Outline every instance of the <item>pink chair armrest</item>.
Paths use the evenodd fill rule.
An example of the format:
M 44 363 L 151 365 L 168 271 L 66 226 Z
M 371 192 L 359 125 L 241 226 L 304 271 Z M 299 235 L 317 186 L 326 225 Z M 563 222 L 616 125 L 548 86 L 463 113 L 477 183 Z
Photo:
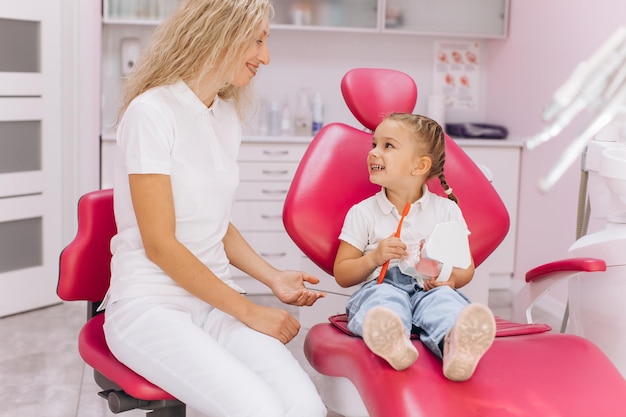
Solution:
M 525 321 L 532 324 L 532 310 L 540 298 L 549 291 L 556 285 L 560 284 L 573 275 L 582 272 L 601 272 L 606 271 L 606 263 L 602 259 L 581 257 L 564 259 L 541 265 L 527 272 L 525 279 L 526 283 L 516 295 L 513 301 L 513 319 L 516 321 Z
M 606 264 L 604 260 L 593 258 L 570 258 L 568 259 L 563 259 L 538 266 L 528 271 L 525 276 L 526 282 L 536 281 L 558 272 L 593 272 L 606 271 Z

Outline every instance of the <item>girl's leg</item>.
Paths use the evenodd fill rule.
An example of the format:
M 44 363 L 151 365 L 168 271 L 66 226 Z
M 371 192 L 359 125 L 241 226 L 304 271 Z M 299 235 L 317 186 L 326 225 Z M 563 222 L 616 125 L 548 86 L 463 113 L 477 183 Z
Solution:
M 445 336 L 453 326 L 459 313 L 470 303 L 468 299 L 460 293 L 447 286 L 442 286 L 426 291 L 418 291 L 412 296 L 411 301 L 414 307 L 412 317 L 414 326 L 420 329 L 420 339 L 429 350 L 439 357 L 443 358 L 442 346 L 442 342 Z
M 373 308 L 379 306 L 383 306 L 395 312 L 400 318 L 407 335 L 409 335 L 412 327 L 412 318 L 410 301 L 410 297 L 408 292 L 391 284 L 386 281 L 381 284 L 377 284 L 376 281 L 370 281 L 351 296 L 347 304 L 346 310 L 348 318 L 348 329 L 356 335 L 363 336 L 363 324 L 366 314 Z
M 362 336 L 366 344 L 372 352 L 386 360 L 395 370 L 404 370 L 414 363 L 418 356 L 418 352 L 410 340 L 411 320 L 411 311 L 409 301 L 409 291 L 400 283 L 390 283 L 386 281 L 380 285 L 375 282 L 368 283 L 351 298 L 348 304 L 348 328 L 354 333 Z
M 478 303 L 474 303 L 466 307 L 460 312 L 452 329 L 446 334 L 443 358 L 443 372 L 445 377 L 454 381 L 466 381 L 472 376 L 480 360 L 494 342 L 496 327 L 493 315 L 487 307 Z
M 443 358 L 443 373 L 449 379 L 456 381 L 465 381 L 472 376 L 480 360 L 489 348 L 494 340 L 496 327 L 493 315 L 487 307 L 476 303 L 470 303 L 465 296 L 445 285 L 426 292 L 420 292 L 414 295 L 413 300 L 416 304 L 414 312 L 414 324 L 420 328 L 420 339 L 436 355 Z
M 219 340 L 202 328 L 203 321 L 211 319 L 210 308 L 204 303 L 192 297 L 161 297 L 161 299 L 124 301 L 108 308 L 105 331 L 110 349 L 123 363 L 193 408 L 209 416 L 222 417 L 256 416 L 279 417 L 293 415 L 291 400 L 286 400 L 284 395 L 264 379 L 268 376 L 260 373 L 220 344 Z M 251 337 L 247 340 L 244 336 L 239 342 L 241 350 L 249 350 L 249 355 L 257 354 L 256 360 L 260 363 L 273 363 L 285 360 L 289 363 L 289 353 L 280 342 L 276 344 Z M 300 374 L 293 383 L 309 395 L 299 395 L 309 401 L 306 405 L 316 410 L 311 414 L 300 414 L 311 416 L 325 416 L 315 391 Z M 293 378 L 292 364 L 283 366 L 292 372 L 284 378 Z M 225 324 L 224 335 L 233 327 L 223 320 Z M 274 350 L 279 353 L 267 358 Z M 212 327 L 220 329 L 219 322 Z

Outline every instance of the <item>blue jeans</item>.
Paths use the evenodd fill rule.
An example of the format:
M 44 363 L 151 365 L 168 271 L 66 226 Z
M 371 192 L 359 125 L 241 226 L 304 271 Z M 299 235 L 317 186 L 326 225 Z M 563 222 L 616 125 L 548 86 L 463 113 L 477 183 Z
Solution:
M 350 297 L 346 309 L 349 330 L 355 334 L 362 336 L 363 332 L 363 320 L 369 310 L 376 306 L 384 306 L 397 313 L 404 325 L 408 336 L 414 328 L 420 339 L 425 346 L 441 359 L 443 355 L 439 345 L 447 333 L 453 326 L 460 311 L 470 303 L 469 299 L 460 292 L 448 286 L 441 286 L 425 292 L 417 283 L 415 279 L 400 272 L 399 268 L 393 267 L 388 270 L 383 283 L 379 284 L 374 280 L 365 284 Z

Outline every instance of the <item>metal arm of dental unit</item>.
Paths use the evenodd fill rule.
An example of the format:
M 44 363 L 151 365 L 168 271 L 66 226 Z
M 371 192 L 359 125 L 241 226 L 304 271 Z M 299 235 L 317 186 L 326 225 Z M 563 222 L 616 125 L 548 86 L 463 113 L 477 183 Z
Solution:
M 525 144 L 527 149 L 532 150 L 556 136 L 575 119 L 583 109 L 592 109 L 594 113 L 592 119 L 565 150 L 550 172 L 539 183 L 539 187 L 542 192 L 548 192 L 577 158 L 583 153 L 589 141 L 620 113 L 626 111 L 626 26 L 622 26 L 588 59 L 580 63 L 568 79 L 554 94 L 552 100 L 545 108 L 542 116 L 544 120 L 551 123 L 539 133 L 530 138 Z

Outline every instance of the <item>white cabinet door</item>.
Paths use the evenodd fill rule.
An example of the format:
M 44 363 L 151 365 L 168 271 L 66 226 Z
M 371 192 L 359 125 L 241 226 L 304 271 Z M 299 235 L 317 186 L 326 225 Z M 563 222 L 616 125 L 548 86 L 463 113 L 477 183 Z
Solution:
M 489 38 L 505 38 L 507 34 L 509 0 L 385 0 L 385 18 L 384 33 L 409 33 L 427 35 L 451 36 Z
M 0 317 L 60 302 L 56 293 L 58 259 L 61 246 L 61 81 L 61 7 L 60 0 L 22 0 L 0 2 Z
M 521 146 L 518 142 L 513 142 L 514 146 L 503 146 L 495 140 L 493 147 L 489 145 L 489 140 L 480 141 L 482 145 L 468 145 L 464 143 L 476 141 L 462 139 L 457 142 L 476 164 L 489 171 L 494 186 L 506 207 L 510 217 L 510 228 L 508 234 L 499 246 L 479 268 L 488 269 L 490 276 L 490 288 L 509 288 L 510 280 L 513 275 L 515 263 L 516 234 L 519 186 Z

